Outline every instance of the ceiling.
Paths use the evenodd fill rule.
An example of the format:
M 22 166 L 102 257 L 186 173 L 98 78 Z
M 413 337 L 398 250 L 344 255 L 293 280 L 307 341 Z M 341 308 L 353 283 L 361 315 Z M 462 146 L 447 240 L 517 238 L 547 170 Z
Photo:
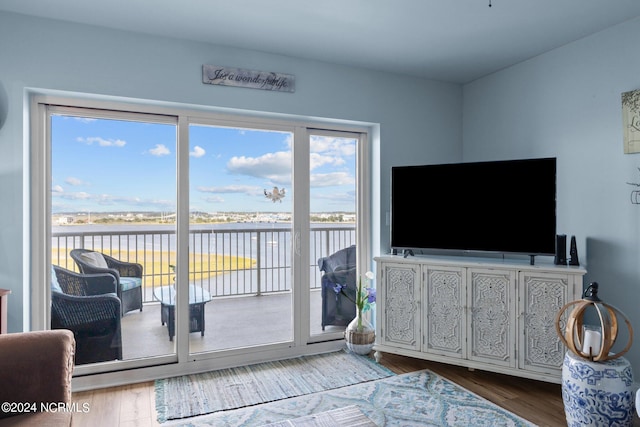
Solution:
M 292 0 L 54 0 L 1 0 L 0 10 L 143 33 L 192 40 L 289 56 L 392 72 L 450 82 L 466 83 L 609 27 L 640 16 L 640 0 L 328 0 L 314 1 Z

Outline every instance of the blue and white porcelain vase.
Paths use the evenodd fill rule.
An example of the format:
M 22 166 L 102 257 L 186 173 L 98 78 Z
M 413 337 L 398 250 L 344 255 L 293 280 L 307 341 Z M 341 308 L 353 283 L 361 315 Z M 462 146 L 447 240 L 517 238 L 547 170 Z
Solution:
M 562 373 L 562 393 L 567 423 L 568 427 L 597 426 L 610 426 L 627 427 L 632 426 L 635 402 L 632 367 L 625 357 L 599 362 L 591 362 L 580 357 L 567 350 L 564 359 Z

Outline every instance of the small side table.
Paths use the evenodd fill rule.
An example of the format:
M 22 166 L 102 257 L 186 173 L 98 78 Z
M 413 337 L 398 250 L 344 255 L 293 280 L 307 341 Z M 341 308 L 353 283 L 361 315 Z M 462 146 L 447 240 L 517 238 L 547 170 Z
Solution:
M 7 302 L 8 300 L 8 296 L 11 292 L 10 290 L 0 289 L 0 334 L 7 334 L 7 314 L 8 306 Z
M 189 318 L 190 332 L 201 332 L 201 336 L 204 336 L 205 324 L 205 314 L 204 305 L 211 300 L 210 293 L 198 286 L 193 285 L 189 285 Z M 161 325 L 167 324 L 169 337 L 172 342 L 175 334 L 175 314 L 176 292 L 174 286 L 163 286 L 155 289 L 153 293 L 156 300 L 160 301 L 161 305 Z

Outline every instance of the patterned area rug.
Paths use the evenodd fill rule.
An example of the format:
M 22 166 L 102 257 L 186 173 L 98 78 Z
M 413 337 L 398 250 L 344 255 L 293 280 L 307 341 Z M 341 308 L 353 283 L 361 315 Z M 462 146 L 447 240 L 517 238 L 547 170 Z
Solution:
M 175 422 L 168 422 L 166 426 L 183 426 L 194 427 L 215 426 L 240 427 L 259 426 L 354 405 L 378 426 L 400 426 L 407 427 L 442 426 L 534 427 L 535 425 L 511 413 L 467 390 L 429 371 L 425 370 L 360 384 L 259 405 L 222 412 Z
M 378 427 L 355 406 L 348 406 L 346 407 L 332 410 L 306 416 L 268 424 L 261 427 Z
M 344 351 L 336 352 L 252 365 L 166 379 L 156 381 L 156 406 L 159 421 L 184 418 L 226 410 L 250 406 L 370 381 L 395 375 L 392 371 L 368 358 Z

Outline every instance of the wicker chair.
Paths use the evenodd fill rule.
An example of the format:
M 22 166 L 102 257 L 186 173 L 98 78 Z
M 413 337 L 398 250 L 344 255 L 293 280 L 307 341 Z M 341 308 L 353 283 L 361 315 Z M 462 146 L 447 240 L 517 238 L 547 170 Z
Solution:
M 117 294 L 121 301 L 122 307 L 122 315 L 132 310 L 137 309 L 141 311 L 143 307 L 142 296 L 142 282 L 143 268 L 141 264 L 121 261 L 110 256 L 94 251 L 83 249 L 75 249 L 70 252 L 70 255 L 77 265 L 81 273 L 87 274 L 106 273 L 112 274 L 116 277 L 118 285 L 117 290 Z M 104 264 L 99 265 L 103 258 Z M 96 263 L 95 258 L 101 261 Z
M 89 275 L 79 274 L 54 265 L 52 270 L 51 287 L 51 329 L 67 329 L 73 332 L 76 342 L 76 365 L 122 359 L 121 326 L 121 306 L 120 301 L 116 294 L 116 281 L 114 276 L 110 274 L 93 274 Z
M 357 282 L 356 265 L 356 245 L 342 249 L 329 256 L 318 259 L 318 264 L 320 271 L 324 272 L 321 281 L 322 309 L 322 331 L 328 325 L 345 326 L 356 317 L 355 298 Z M 336 293 L 334 289 L 338 283 L 345 286 L 344 291 L 348 294 L 349 298 L 341 293 Z

